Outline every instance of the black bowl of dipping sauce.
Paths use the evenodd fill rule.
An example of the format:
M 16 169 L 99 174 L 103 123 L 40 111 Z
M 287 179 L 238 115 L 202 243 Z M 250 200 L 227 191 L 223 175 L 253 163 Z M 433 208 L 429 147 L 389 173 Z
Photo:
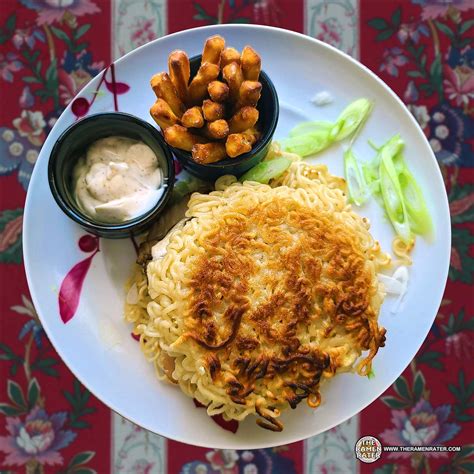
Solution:
M 234 158 L 227 158 L 218 162 L 207 164 L 201 164 L 194 161 L 190 152 L 170 146 L 174 154 L 184 168 L 192 174 L 204 180 L 215 180 L 221 176 L 226 175 L 231 175 L 240 176 L 263 160 L 268 152 L 278 122 L 279 114 L 279 102 L 276 90 L 269 76 L 262 70 L 258 79 L 262 86 L 261 96 L 256 107 L 259 112 L 259 119 L 257 123 L 257 127 L 261 134 L 259 140 L 255 143 L 250 151 Z M 201 55 L 190 58 L 191 79 L 195 76 L 201 64 Z
M 116 239 L 125 238 L 143 233 L 156 219 L 163 210 L 172 192 L 175 177 L 173 159 L 168 146 L 159 131 L 150 124 L 132 115 L 119 112 L 111 112 L 92 115 L 77 121 L 65 130 L 58 139 L 51 152 L 48 167 L 48 178 L 51 191 L 54 198 L 61 209 L 68 217 L 80 225 L 87 231 L 101 237 Z M 162 175 L 162 187 L 164 188 L 155 205 L 138 216 L 126 221 L 118 223 L 101 222 L 83 212 L 75 200 L 73 172 L 79 158 L 84 156 L 89 146 L 97 140 L 112 136 L 119 136 L 141 141 L 152 149 L 157 158 Z

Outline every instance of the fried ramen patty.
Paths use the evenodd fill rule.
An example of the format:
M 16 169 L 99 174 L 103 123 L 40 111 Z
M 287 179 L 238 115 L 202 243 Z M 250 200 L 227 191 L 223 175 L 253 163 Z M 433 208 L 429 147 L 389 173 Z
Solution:
M 191 199 L 187 216 L 191 218 L 182 228 L 170 234 L 166 254 L 148 265 L 148 311 L 137 320 L 136 331 L 141 334 L 143 351 L 188 394 L 207 406 L 209 414 L 223 413 L 226 418 L 242 419 L 250 413 L 259 414 L 258 425 L 279 432 L 283 427 L 277 419 L 282 408 L 294 407 L 304 398 L 313 408 L 320 403 L 319 385 L 321 380 L 341 371 L 351 369 L 363 351 L 369 351 L 366 359 L 359 363 L 359 372 L 364 375 L 370 368 L 370 362 L 384 342 L 385 330 L 376 323 L 382 296 L 376 274 L 376 254 L 381 251 L 369 234 L 367 222 L 351 211 L 339 186 L 329 187 L 325 180 L 326 169 L 320 168 L 321 176 L 314 181 L 325 188 L 326 197 L 322 198 L 310 189 L 226 182 L 223 190 L 206 195 L 195 194 Z

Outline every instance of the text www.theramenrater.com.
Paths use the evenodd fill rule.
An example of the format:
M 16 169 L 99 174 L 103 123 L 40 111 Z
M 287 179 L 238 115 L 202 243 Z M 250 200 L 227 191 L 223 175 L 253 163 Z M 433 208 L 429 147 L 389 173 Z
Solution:
M 383 446 L 382 448 L 384 452 L 460 452 L 462 447 L 458 446 Z

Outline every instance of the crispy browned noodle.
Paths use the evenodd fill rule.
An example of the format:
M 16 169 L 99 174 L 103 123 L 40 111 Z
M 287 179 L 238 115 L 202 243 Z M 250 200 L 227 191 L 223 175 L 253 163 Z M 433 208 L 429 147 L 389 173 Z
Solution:
M 297 406 L 304 398 L 313 409 L 321 403 L 320 382 L 340 372 L 355 369 L 363 376 L 370 371 L 372 359 L 385 341 L 385 330 L 377 324 L 383 293 L 377 279 L 378 270 L 390 260 L 370 235 L 368 221 L 354 213 L 346 200 L 344 180 L 329 174 L 325 166 L 311 166 L 296 160 L 284 175 L 270 186 L 251 182 L 239 183 L 232 177 L 222 177 L 216 184 L 216 191 L 209 194 L 193 194 L 186 216 L 192 218 L 181 228 L 171 233 L 165 256 L 150 262 L 147 267 L 148 285 L 144 274 L 138 269 L 132 280 L 138 295 L 136 303 L 126 305 L 126 318 L 133 323 L 143 351 L 154 364 L 159 376 L 178 384 L 185 393 L 207 406 L 209 416 L 222 413 L 226 419 L 242 420 L 250 414 L 260 415 L 259 426 L 281 432 L 282 424 L 277 420 L 282 409 Z M 363 351 L 369 352 L 360 360 Z

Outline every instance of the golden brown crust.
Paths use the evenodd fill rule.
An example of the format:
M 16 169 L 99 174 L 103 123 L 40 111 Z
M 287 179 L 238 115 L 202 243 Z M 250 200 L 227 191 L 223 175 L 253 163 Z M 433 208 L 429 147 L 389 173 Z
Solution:
M 312 166 L 295 159 L 287 173 L 269 186 L 250 182 L 238 183 L 234 177 L 221 177 L 210 194 L 193 194 L 186 214 L 188 221 L 151 250 L 157 255 L 147 265 L 147 280 L 143 275 L 135 282 L 140 301 L 127 311 L 127 320 L 133 322 L 145 355 L 154 362 L 158 377 L 176 382 L 183 392 L 205 405 L 210 416 L 221 414 L 227 419 L 243 420 L 250 414 L 259 415 L 258 425 L 278 432 L 283 428 L 278 419 L 283 409 L 296 407 L 304 398 L 313 409 L 321 403 L 320 382 L 341 372 L 354 370 L 365 376 L 371 369 L 371 361 L 385 341 L 385 330 L 378 325 L 378 314 L 385 293 L 376 275 L 388 260 L 370 234 L 368 220 L 355 214 L 347 203 L 345 181 L 329 174 L 325 165 Z
M 261 379 L 280 387 L 275 401 L 277 405 L 286 402 L 293 408 L 305 397 L 313 407 L 320 403 L 319 382 L 322 375 L 329 376 L 345 365 L 346 350 L 339 350 L 327 343 L 335 333 L 344 335 L 357 352 L 368 349 L 371 360 L 384 341 L 385 330 L 378 326 L 371 300 L 375 291 L 373 282 L 374 276 L 367 265 L 367 257 L 360 245 L 358 236 L 332 215 L 302 205 L 291 199 L 274 198 L 263 205 L 233 209 L 220 215 L 213 229 L 199 239 L 205 251 L 195 264 L 190 284 L 191 296 L 186 320 L 188 330 L 183 337 L 193 339 L 207 354 L 207 366 L 214 384 L 224 387 L 232 402 L 243 405 Z M 261 427 L 280 431 L 281 425 L 268 415 L 262 414 Z M 321 332 L 307 331 L 310 325 L 321 328 Z M 231 369 L 222 370 L 224 364 Z

